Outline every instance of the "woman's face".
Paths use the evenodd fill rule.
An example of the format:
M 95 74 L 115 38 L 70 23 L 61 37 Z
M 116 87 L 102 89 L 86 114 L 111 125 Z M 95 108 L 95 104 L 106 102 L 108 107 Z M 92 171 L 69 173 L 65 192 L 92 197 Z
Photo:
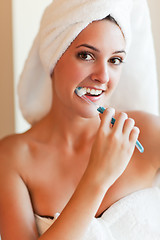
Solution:
M 125 56 L 125 40 L 119 27 L 113 22 L 106 20 L 94 22 L 87 26 L 78 36 L 62 56 L 56 65 L 54 69 L 52 77 L 53 81 L 53 104 L 61 104 L 69 110 L 73 111 L 85 117 L 90 117 L 97 114 L 95 107 L 87 103 L 82 99 L 76 95 L 75 90 L 78 87 L 86 88 L 87 94 L 85 95 L 98 105 L 107 106 L 107 100 L 116 87 L 120 77 L 123 63 Z

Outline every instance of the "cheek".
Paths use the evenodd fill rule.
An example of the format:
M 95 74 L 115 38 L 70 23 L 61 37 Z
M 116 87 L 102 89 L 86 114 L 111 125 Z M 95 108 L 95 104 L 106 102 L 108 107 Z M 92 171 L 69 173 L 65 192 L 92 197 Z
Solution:
M 64 59 L 62 58 L 57 65 L 55 70 L 56 76 L 60 79 L 66 79 L 67 84 L 74 84 L 79 83 L 79 80 L 84 78 L 84 74 L 85 76 L 83 69 L 81 65 L 75 58 L 76 57 L 69 57 L 68 59 L 64 58 Z
M 110 75 L 110 80 L 108 86 L 110 89 L 114 89 L 117 85 L 119 82 L 121 75 L 122 69 L 120 69 L 116 71 L 112 71 Z
M 67 63 L 63 64 L 60 61 L 56 66 L 53 73 L 53 90 L 60 99 L 63 94 L 64 99 L 67 98 L 72 98 L 72 96 L 74 92 L 76 87 L 84 80 L 85 76 L 85 74 L 82 68 L 82 66 L 74 61 L 68 61 Z

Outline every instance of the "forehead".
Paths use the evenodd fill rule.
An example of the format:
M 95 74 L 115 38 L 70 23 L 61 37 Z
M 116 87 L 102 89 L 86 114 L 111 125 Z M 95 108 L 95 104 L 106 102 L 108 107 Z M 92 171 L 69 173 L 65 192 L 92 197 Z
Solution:
M 125 49 L 126 44 L 123 33 L 122 32 L 118 25 L 115 24 L 115 23 L 105 19 L 104 20 L 92 22 L 83 30 L 81 32 L 72 43 L 72 47 L 77 47 L 75 46 L 80 45 L 86 43 L 90 44 L 95 45 L 100 48 L 105 46 L 108 47 L 118 50 L 121 49 Z

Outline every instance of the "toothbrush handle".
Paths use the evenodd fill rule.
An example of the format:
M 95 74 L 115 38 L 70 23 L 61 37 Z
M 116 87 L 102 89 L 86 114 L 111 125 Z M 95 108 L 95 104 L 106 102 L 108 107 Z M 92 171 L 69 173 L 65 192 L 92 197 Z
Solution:
M 140 142 L 137 140 L 136 142 L 136 146 L 138 150 L 142 153 L 144 152 L 144 149 Z M 98 111 L 103 114 L 103 113 L 105 109 L 104 107 L 98 107 L 97 110 Z M 113 126 L 116 120 L 115 118 L 112 118 L 111 123 Z

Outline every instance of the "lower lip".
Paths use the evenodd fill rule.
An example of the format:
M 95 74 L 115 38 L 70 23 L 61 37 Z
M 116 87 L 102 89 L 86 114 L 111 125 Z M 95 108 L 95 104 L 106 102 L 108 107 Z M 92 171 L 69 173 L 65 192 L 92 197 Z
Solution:
M 103 94 L 102 92 L 101 95 L 97 96 L 94 96 L 84 95 L 93 102 L 99 101 L 101 98 Z

